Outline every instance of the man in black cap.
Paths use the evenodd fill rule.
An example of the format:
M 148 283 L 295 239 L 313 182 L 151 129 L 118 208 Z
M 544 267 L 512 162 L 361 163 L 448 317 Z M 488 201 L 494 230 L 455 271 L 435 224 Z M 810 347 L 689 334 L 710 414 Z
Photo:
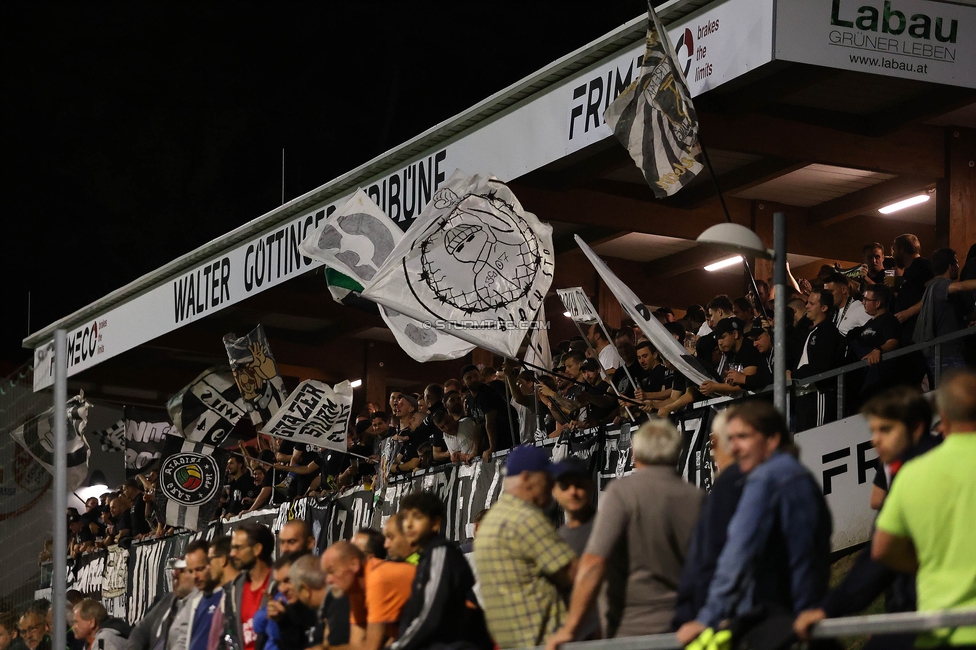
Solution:
M 69 546 L 69 552 L 72 557 L 76 557 L 81 554 L 93 549 L 95 538 L 88 526 L 85 518 L 75 513 L 68 515 L 68 525 L 71 535 Z
M 773 382 L 773 365 L 774 364 L 772 330 L 768 323 L 757 319 L 750 330 L 744 334 L 745 338 L 752 342 L 753 346 L 765 362 L 758 364 L 756 373 L 748 376 L 738 370 L 729 370 L 726 375 L 728 379 L 742 386 L 748 391 L 759 391 Z
M 723 354 L 717 369 L 718 376 L 724 381 L 719 382 L 707 381 L 702 383 L 700 390 L 705 396 L 712 397 L 739 393 L 743 390 L 744 382 L 738 383 L 729 375 L 729 371 L 735 371 L 746 377 L 755 375 L 761 365 L 765 365 L 765 361 L 750 341 L 747 341 L 743 335 L 743 323 L 739 318 L 731 317 L 719 321 L 713 331 L 719 349 Z

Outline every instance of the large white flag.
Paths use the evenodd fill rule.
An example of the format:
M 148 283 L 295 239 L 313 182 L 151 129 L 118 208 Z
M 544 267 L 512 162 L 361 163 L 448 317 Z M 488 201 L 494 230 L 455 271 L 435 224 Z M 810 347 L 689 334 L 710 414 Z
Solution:
M 324 220 L 320 227 L 308 235 L 299 246 L 304 255 L 324 262 L 328 268 L 341 274 L 342 282 L 330 282 L 330 290 L 337 302 L 344 302 L 350 292 L 361 292 L 363 286 L 372 281 L 405 233 L 360 189 L 338 210 Z M 380 314 L 403 350 L 418 362 L 456 359 L 468 354 L 475 346 L 442 332 L 438 331 L 400 313 L 380 306 Z
M 67 412 L 59 415 L 67 420 L 66 450 L 67 456 L 67 489 L 72 492 L 83 484 L 88 474 L 90 449 L 87 441 L 83 436 L 87 425 L 88 413 L 92 405 L 86 401 L 83 392 L 67 401 Z M 31 456 L 50 473 L 54 475 L 54 420 L 57 415 L 52 407 L 11 432 L 11 436 L 28 451 Z
M 529 343 L 527 347 L 524 359 L 526 363 L 535 365 L 550 370 L 552 369 L 552 356 L 548 334 L 548 328 L 549 324 L 546 315 L 544 304 L 539 310 L 535 327 L 532 332 Z
M 493 176 L 466 177 L 459 169 L 439 190 L 397 246 L 371 283 L 364 288 L 363 296 L 417 320 L 507 358 L 514 358 L 551 284 L 554 266 L 551 227 L 524 210 L 509 188 Z
M 652 315 L 640 299 L 618 278 L 595 252 L 576 234 L 576 241 L 603 280 L 619 302 L 623 309 L 634 321 L 655 347 L 683 375 L 689 380 L 700 386 L 704 381 L 715 381 L 714 377 L 710 376 L 707 370 L 677 342 L 667 329 Z
M 313 380 L 304 380 L 263 428 L 262 433 L 306 444 L 333 449 L 343 452 L 347 451 L 346 439 L 353 398 L 353 389 L 348 381 L 341 382 L 333 388 L 319 381 Z

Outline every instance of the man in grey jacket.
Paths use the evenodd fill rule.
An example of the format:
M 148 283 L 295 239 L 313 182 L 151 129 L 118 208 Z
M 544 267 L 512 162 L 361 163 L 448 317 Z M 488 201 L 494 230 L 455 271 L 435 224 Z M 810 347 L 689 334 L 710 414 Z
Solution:
M 121 619 L 109 617 L 106 610 L 102 604 L 89 598 L 78 603 L 74 609 L 74 631 L 76 639 L 83 640 L 89 650 L 125 650 L 130 627 Z
M 185 570 L 185 562 L 178 560 L 183 565 L 181 569 L 174 566 L 173 585 L 173 591 L 167 593 L 160 598 L 143 617 L 132 630 L 128 639 L 127 650 L 162 650 L 168 641 L 170 628 L 181 608 L 186 602 L 188 597 L 194 590 L 193 576 Z

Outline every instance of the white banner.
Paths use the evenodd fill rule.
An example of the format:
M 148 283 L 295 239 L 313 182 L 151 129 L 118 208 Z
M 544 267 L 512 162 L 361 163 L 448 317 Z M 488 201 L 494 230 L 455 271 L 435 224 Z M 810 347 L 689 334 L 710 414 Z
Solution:
M 364 297 L 507 358 L 515 358 L 551 284 L 553 275 L 552 228 L 524 209 L 507 186 L 491 176 L 467 176 L 459 169 L 439 192 L 394 250 L 387 262 L 362 293 Z
M 302 253 L 351 278 L 363 286 L 372 281 L 403 236 L 403 231 L 360 189 L 347 202 L 307 236 L 300 246 Z M 471 352 L 474 346 L 443 332 L 424 327 L 421 323 L 395 311 L 380 306 L 379 310 L 382 318 L 393 334 L 401 348 L 416 361 L 421 362 L 457 359 Z
M 873 482 L 878 464 L 877 454 L 871 443 L 871 434 L 867 422 L 860 414 L 797 434 L 794 439 L 800 450 L 800 460 L 814 475 L 822 487 L 833 518 L 832 550 L 840 550 L 868 541 L 876 513 L 869 505 Z
M 776 0 L 776 59 L 935 83 L 976 88 L 976 8 L 953 4 L 923 0 Z
M 575 239 L 600 276 L 620 303 L 621 307 L 636 324 L 655 347 L 675 368 L 690 381 L 699 386 L 706 381 L 715 381 L 701 366 L 696 359 L 688 353 L 647 309 L 641 300 L 616 276 L 596 253 L 576 234 Z
M 314 380 L 304 380 L 289 397 L 275 415 L 263 428 L 262 433 L 298 442 L 345 452 L 347 451 L 346 439 L 351 412 L 354 391 L 348 381 L 344 381 L 332 388 L 322 382 Z
M 532 364 L 547 369 L 552 369 L 552 354 L 548 334 L 549 324 L 546 314 L 544 305 L 542 305 L 537 316 L 537 324 L 531 335 L 524 359 L 526 363 Z
M 558 289 L 557 293 L 567 311 L 570 318 L 577 323 L 588 324 L 594 324 L 599 322 L 599 318 L 598 313 L 581 287 L 574 287 L 566 289 Z
M 455 139 L 419 154 L 403 165 L 371 179 L 364 191 L 395 223 L 406 225 L 416 218 L 446 180 L 451 169 L 490 170 L 502 181 L 513 180 L 613 135 L 603 121 L 603 110 L 637 77 L 645 46 L 642 38 L 634 44 L 574 74 L 507 111 L 482 122 Z M 353 195 L 351 191 L 321 203 L 255 237 L 103 313 L 68 332 L 68 374 L 72 375 L 322 265 L 320 261 L 305 256 L 298 245 Z M 728 0 L 667 27 L 693 97 L 771 61 L 773 0 Z M 34 387 L 37 391 L 53 384 L 53 342 L 36 345 Z

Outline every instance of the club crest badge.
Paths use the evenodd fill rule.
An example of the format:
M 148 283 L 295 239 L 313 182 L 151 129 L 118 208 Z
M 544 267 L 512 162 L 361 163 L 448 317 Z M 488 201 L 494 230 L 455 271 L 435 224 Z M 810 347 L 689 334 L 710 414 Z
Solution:
M 159 473 L 159 488 L 167 498 L 186 506 L 202 505 L 213 499 L 219 487 L 220 472 L 216 461 L 211 457 L 191 452 L 181 452 L 168 457 L 163 461 Z

